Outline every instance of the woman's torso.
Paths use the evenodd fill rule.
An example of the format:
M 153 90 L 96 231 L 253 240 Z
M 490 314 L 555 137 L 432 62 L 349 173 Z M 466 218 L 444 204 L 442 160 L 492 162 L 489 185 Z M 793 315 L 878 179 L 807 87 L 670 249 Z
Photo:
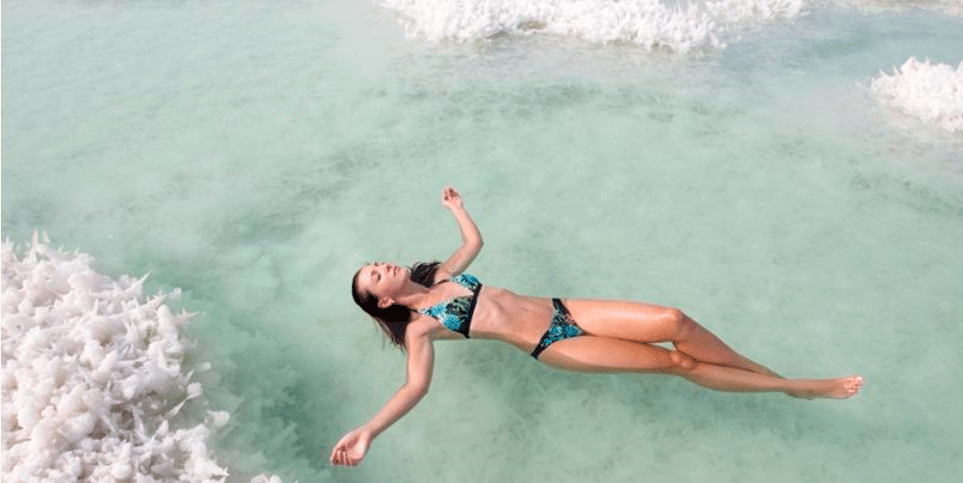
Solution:
M 482 284 L 470 320 L 469 337 L 500 340 L 513 345 L 524 351 L 531 351 L 550 324 L 554 310 L 550 298 L 533 297 L 520 295 L 509 290 Z M 432 288 L 432 299 L 436 299 L 438 304 L 455 298 L 472 295 L 471 290 L 456 283 L 444 282 Z M 437 338 L 450 339 L 461 339 L 465 337 L 443 325 L 441 321 L 421 313 L 437 324 L 439 330 L 433 331 Z

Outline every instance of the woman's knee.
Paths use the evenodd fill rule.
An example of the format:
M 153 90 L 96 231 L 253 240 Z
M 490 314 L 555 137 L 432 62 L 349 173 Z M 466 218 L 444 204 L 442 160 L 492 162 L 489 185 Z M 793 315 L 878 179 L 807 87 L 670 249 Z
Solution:
M 681 375 L 682 374 L 687 373 L 694 369 L 698 361 L 688 355 L 677 350 L 672 350 L 670 353 L 670 359 L 673 365 L 670 369 L 670 372 Z
M 692 333 L 699 327 L 697 323 L 689 317 L 679 308 L 666 308 L 663 316 L 673 335 L 672 342 L 677 342 L 687 340 Z

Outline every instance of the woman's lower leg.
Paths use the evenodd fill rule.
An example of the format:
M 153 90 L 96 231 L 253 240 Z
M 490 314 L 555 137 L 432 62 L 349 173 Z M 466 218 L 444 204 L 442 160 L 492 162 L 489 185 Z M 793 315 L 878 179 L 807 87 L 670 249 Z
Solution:
M 776 378 L 782 378 L 782 376 L 767 368 L 743 356 L 732 349 L 715 335 L 684 314 L 679 315 L 684 319 L 680 322 L 685 328 L 681 339 L 673 342 L 676 349 L 700 361 L 716 365 L 726 366 Z
M 819 397 L 842 398 L 850 397 L 858 391 L 862 384 L 862 378 L 858 376 L 830 379 L 785 379 L 725 366 L 697 362 L 689 368 L 679 370 L 676 374 L 704 387 L 720 391 L 733 392 L 781 392 L 796 397 L 810 398 Z

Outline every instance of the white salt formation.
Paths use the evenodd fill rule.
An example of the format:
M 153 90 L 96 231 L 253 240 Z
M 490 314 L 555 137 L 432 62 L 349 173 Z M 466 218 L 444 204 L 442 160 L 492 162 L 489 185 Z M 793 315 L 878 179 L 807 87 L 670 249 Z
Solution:
M 963 1 L 959 0 L 829 0 L 830 3 L 840 6 L 849 7 L 854 7 L 870 13 L 886 11 L 904 11 L 912 9 L 926 9 L 939 11 L 950 15 L 963 16 Z
M 189 401 L 198 402 L 203 390 L 184 366 L 188 342 L 179 335 L 178 326 L 192 318 L 190 313 L 173 314 L 164 303 L 166 295 L 145 298 L 143 280 L 123 276 L 117 281 L 93 271 L 89 255 L 50 249 L 48 240 L 38 241 L 35 233 L 32 244 L 21 259 L 10 241 L 2 244 L 2 480 L 13 482 L 44 481 L 152 482 L 159 481 L 212 482 L 224 481 L 228 472 L 212 458 L 206 443 L 212 429 L 228 422 L 227 412 L 206 411 L 205 422 L 191 426 L 180 413 Z M 259 476 L 264 481 L 280 481 L 275 477 Z M 205 364 L 196 369 L 205 370 L 211 366 Z M 168 295 L 177 298 L 179 289 Z
M 420 36 L 432 41 L 448 40 L 463 41 L 485 39 L 499 33 L 522 34 L 537 32 L 577 37 L 590 42 L 603 43 L 623 42 L 648 48 L 663 47 L 682 53 L 701 48 L 719 48 L 725 45 L 721 37 L 724 32 L 740 27 L 776 19 L 797 17 L 806 2 L 802 0 L 718 0 L 670 6 L 656 0 L 383 0 L 384 7 L 399 12 L 406 21 L 409 36 Z
M 870 89 L 884 105 L 890 108 L 919 119 L 928 124 L 952 132 L 963 131 L 963 61 L 955 70 L 948 64 L 931 64 L 928 59 L 922 62 L 912 57 L 891 75 L 883 73 L 872 81 Z

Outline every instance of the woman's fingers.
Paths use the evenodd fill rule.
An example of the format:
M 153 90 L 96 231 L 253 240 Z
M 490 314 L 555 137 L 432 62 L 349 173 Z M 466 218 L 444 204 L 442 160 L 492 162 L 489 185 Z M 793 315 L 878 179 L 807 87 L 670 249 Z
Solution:
M 349 446 L 353 443 L 356 438 L 354 432 L 350 432 L 342 437 L 340 441 L 335 446 L 332 451 L 332 454 L 330 460 L 333 465 L 344 466 L 354 466 L 353 458 L 348 455 Z
M 332 451 L 330 460 L 331 464 L 341 466 L 345 465 L 345 458 L 346 460 L 345 450 L 343 444 L 338 444 Z
M 348 455 L 347 450 L 342 444 L 333 449 L 330 459 L 330 463 L 337 466 L 357 466 L 360 460 L 352 457 Z
M 451 186 L 447 186 L 443 191 L 442 201 L 445 206 L 451 207 L 460 205 L 461 201 L 459 193 Z

